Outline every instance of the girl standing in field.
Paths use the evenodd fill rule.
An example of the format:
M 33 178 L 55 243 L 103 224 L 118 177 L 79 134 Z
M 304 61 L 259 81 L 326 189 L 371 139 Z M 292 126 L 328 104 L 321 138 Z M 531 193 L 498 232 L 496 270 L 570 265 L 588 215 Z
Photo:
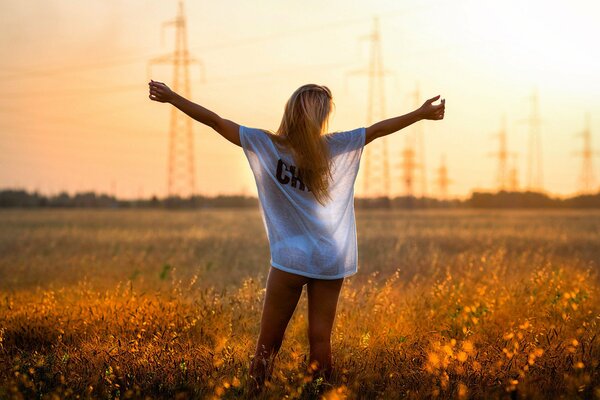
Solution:
M 436 105 L 439 95 L 429 99 L 419 108 L 407 114 L 381 121 L 370 126 L 342 132 L 328 133 L 328 120 L 333 103 L 331 91 L 324 86 L 309 83 L 297 89 L 287 101 L 281 123 L 276 133 L 240 125 L 182 97 L 168 88 L 163 82 L 150 81 L 149 86 L 151 100 L 170 103 L 192 118 L 212 128 L 230 142 L 242 147 L 254 175 L 258 191 L 260 209 L 270 246 L 271 264 L 267 282 L 259 336 L 255 354 L 250 365 L 250 375 L 256 384 L 256 388 L 261 388 L 272 371 L 274 358 L 281 346 L 285 330 L 306 284 L 308 297 L 310 362 L 325 379 L 329 379 L 332 371 L 332 362 L 330 340 L 339 294 L 344 278 L 357 273 L 357 244 L 354 207 L 354 184 L 364 146 L 374 140 L 402 129 L 422 119 L 437 120 L 444 118 L 445 100 Z

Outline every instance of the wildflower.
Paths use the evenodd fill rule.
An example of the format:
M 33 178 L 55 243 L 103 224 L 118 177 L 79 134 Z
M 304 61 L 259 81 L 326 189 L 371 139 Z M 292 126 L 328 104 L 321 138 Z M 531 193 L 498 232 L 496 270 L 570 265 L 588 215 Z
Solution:
M 519 328 L 524 330 L 531 326 L 529 322 L 530 321 L 525 321 L 523 324 L 519 325 Z
M 468 340 L 464 340 L 462 344 L 462 347 L 465 352 L 470 353 L 474 351 L 474 347 L 472 342 Z
M 534 352 L 537 357 L 540 357 L 542 354 L 543 356 L 544 350 L 541 348 L 536 348 L 534 351 Z
M 453 351 L 451 347 L 447 345 L 444 345 L 442 348 L 443 351 L 450 356 L 454 355 L 453 354 Z
M 436 353 L 432 352 L 431 351 L 428 355 L 428 359 L 429 363 L 430 364 L 435 368 L 436 368 L 440 365 L 440 361 L 439 357 Z
M 323 395 L 323 399 L 326 400 L 343 400 L 347 398 L 346 390 L 346 386 L 340 386 L 340 387 L 332 389 L 327 392 Z
M 458 385 L 458 394 L 459 398 L 466 398 L 468 393 L 468 390 L 466 385 L 461 382 Z

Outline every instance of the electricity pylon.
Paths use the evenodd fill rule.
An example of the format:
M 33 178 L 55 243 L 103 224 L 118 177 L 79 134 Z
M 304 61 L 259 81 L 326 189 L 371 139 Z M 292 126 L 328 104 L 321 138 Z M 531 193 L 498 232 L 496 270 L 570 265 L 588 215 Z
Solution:
M 575 153 L 580 156 L 581 156 L 582 162 L 579 180 L 579 187 L 580 193 L 590 193 L 594 191 L 595 187 L 595 179 L 593 165 L 593 156 L 599 154 L 599 152 L 592 149 L 591 137 L 590 114 L 588 111 L 585 116 L 585 121 L 584 130 L 577 135 L 583 137 L 583 147 L 582 151 Z
M 437 174 L 437 178 L 435 182 L 436 182 L 438 190 L 438 198 L 444 200 L 448 198 L 448 188 L 449 184 L 453 182 L 453 181 L 449 179 L 447 166 L 446 163 L 445 154 L 442 153 L 440 166 L 436 170 Z
M 167 181 L 167 190 L 168 196 L 192 197 L 196 194 L 195 177 L 194 139 L 192 128 L 192 120 L 174 107 L 171 107 L 168 150 Z M 183 7 L 183 0 L 178 2 L 178 13 L 174 20 L 163 23 L 163 26 L 175 26 L 175 48 L 174 52 L 149 60 L 149 67 L 153 64 L 173 64 L 173 79 L 172 90 L 181 94 L 186 98 L 191 98 L 189 71 L 189 65 L 193 63 L 199 63 L 204 73 L 203 64 L 198 60 L 190 56 L 188 49 L 186 20 Z
M 416 154 L 414 150 L 414 137 L 405 136 L 405 146 L 401 153 L 401 162 L 397 166 L 401 168 L 402 174 L 402 180 L 404 188 L 404 192 L 405 196 L 414 196 L 414 170 L 420 166 L 417 162 L 416 158 Z
M 518 153 L 511 153 L 512 163 L 508 171 L 508 191 L 515 192 L 519 190 L 518 171 L 517 165 L 517 161 Z
M 499 132 L 493 136 L 498 137 L 499 141 L 499 147 L 497 152 L 490 153 L 491 156 L 497 157 L 498 161 L 498 166 L 496 179 L 499 191 L 507 189 L 509 177 L 508 168 L 508 159 L 509 155 L 507 147 L 506 117 L 505 113 L 503 114 L 501 122 L 501 128 Z
M 529 190 L 543 191 L 542 149 L 541 144 L 541 121 L 539 113 L 539 102 L 537 90 L 534 88 L 531 98 L 531 111 L 528 119 L 529 129 L 528 161 L 527 166 L 527 186 Z
M 368 91 L 367 124 L 370 125 L 385 118 L 385 107 L 384 76 L 390 72 L 383 69 L 383 65 L 381 45 L 381 38 L 378 18 L 374 16 L 372 32 L 362 38 L 370 40 L 370 60 L 368 68 L 350 72 L 368 75 Z M 390 197 L 390 174 L 387 137 L 383 137 L 369 144 L 365 150 L 363 166 L 363 196 Z
M 420 177 L 421 192 L 421 196 L 425 198 L 427 187 L 427 180 L 425 162 L 425 148 L 423 124 L 419 123 L 413 125 L 413 133 L 414 135 L 413 148 L 416 155 L 415 158 L 416 162 L 415 167 L 418 169 Z M 420 91 L 417 83 L 415 90 L 412 94 L 413 102 L 415 109 L 419 108 L 421 105 Z

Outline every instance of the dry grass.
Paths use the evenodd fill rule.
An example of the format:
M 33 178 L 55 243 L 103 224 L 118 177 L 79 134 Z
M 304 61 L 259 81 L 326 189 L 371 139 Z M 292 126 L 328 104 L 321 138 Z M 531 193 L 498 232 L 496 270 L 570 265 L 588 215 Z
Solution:
M 342 292 L 332 340 L 336 370 L 332 382 L 312 381 L 307 371 L 306 296 L 302 296 L 276 363 L 274 379 L 262 398 L 518 398 L 600 398 L 599 292 L 600 212 L 437 211 L 397 212 L 358 212 L 360 274 L 347 280 Z M 256 339 L 268 262 L 268 247 L 257 211 L 166 212 L 162 211 L 0 211 L 0 398 L 183 398 L 244 398 L 248 364 Z

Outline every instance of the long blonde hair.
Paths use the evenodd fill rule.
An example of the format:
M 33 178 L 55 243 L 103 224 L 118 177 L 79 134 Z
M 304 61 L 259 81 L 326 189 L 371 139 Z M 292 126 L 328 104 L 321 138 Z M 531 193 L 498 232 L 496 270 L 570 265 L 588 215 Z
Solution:
M 297 89 L 287 101 L 281 123 L 276 133 L 266 131 L 275 143 L 291 150 L 294 161 L 299 170 L 298 175 L 300 179 L 311 191 L 319 203 L 324 204 L 326 199 L 330 199 L 328 188 L 331 175 L 330 156 L 325 140 L 322 134 L 328 130 L 328 120 L 333 104 L 331 91 L 325 86 L 313 84 L 306 84 Z

